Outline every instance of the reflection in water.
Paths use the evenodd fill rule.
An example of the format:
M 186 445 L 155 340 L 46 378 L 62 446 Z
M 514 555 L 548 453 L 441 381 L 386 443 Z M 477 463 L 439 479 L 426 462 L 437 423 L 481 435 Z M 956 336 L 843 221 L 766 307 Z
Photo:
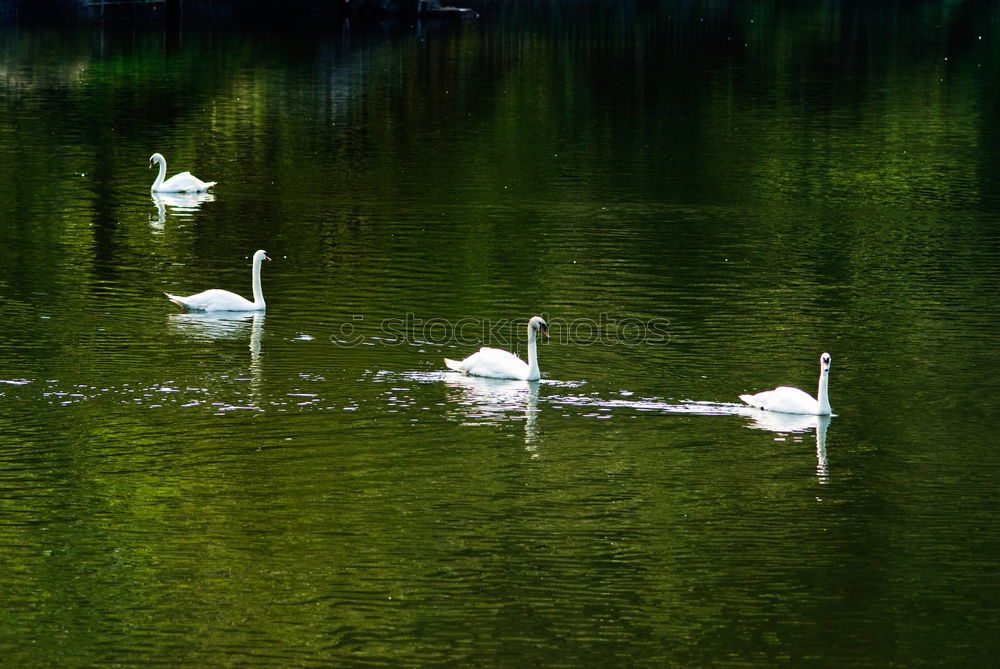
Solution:
M 262 327 L 264 315 L 262 312 L 182 312 L 169 314 L 169 318 L 172 326 L 177 330 L 189 337 L 201 339 L 239 339 L 245 336 L 248 327 L 252 329 Z M 251 346 L 253 341 L 253 335 L 251 331 Z
M 611 409 L 618 408 L 642 411 L 656 411 L 668 413 L 677 413 L 711 415 L 747 415 L 754 410 L 743 404 L 693 401 L 683 401 L 679 404 L 672 403 L 656 398 L 622 399 L 618 398 L 610 399 L 594 396 L 568 395 L 555 395 L 547 398 L 548 401 L 562 405 L 573 406 L 584 406 Z
M 828 415 L 823 416 L 788 414 L 753 409 L 749 415 L 754 421 L 747 427 L 781 433 L 799 433 L 814 429 L 816 436 L 817 473 L 819 483 L 824 484 L 828 483 L 828 465 L 826 449 L 826 433 L 832 417 Z
M 454 373 L 446 373 L 444 377 L 448 388 L 457 390 L 460 396 L 458 403 L 465 418 L 471 420 L 507 420 L 512 418 L 511 414 L 523 412 L 525 423 L 524 443 L 529 451 L 535 452 L 539 436 L 537 426 L 539 382 L 485 378 Z
M 828 482 L 828 465 L 826 449 L 826 435 L 827 429 L 831 421 L 831 416 L 817 416 L 816 441 L 817 469 L 817 476 L 820 483 L 824 484 Z
M 260 409 L 262 371 L 261 358 L 261 345 L 265 313 L 258 312 L 188 312 L 174 313 L 169 316 L 172 326 L 187 336 L 198 339 L 225 340 L 239 340 L 246 336 L 249 328 L 250 407 Z
M 743 404 L 691 401 L 676 403 L 665 402 L 656 398 L 643 398 L 637 399 L 619 398 L 609 399 L 592 396 L 566 395 L 555 395 L 545 398 L 550 402 L 565 406 L 597 407 L 606 411 L 617 409 L 629 409 L 639 411 L 709 415 L 737 415 L 749 417 L 752 421 L 747 427 L 779 433 L 800 433 L 815 429 L 817 445 L 817 473 L 820 483 L 828 483 L 828 466 L 825 443 L 827 430 L 832 416 L 790 414 L 761 410 Z M 609 413 L 599 417 L 610 417 Z
M 197 212 L 202 203 L 214 201 L 215 195 L 207 192 L 197 193 L 160 193 L 152 192 L 151 197 L 157 208 L 158 214 L 157 222 L 150 223 L 155 231 L 162 231 L 166 220 L 166 208 L 169 207 L 174 215 L 189 216 Z
M 0 28 L 0 356 L 3 378 L 30 384 L 0 383 L 0 477 L 5 613 L 3 666 L 79 664 L 221 663 L 270 658 L 273 664 L 456 664 L 487 657 L 511 665 L 638 665 L 789 664 L 789 658 L 821 657 L 830 666 L 941 663 L 988 667 L 995 607 L 983 591 L 983 573 L 996 564 L 996 541 L 967 537 L 1000 521 L 991 480 L 997 457 L 988 442 L 1000 419 L 981 398 L 996 396 L 988 345 L 997 325 L 1000 114 L 995 87 L 1000 60 L 996 3 L 608 2 L 569 12 L 570 2 L 485 2 L 492 15 L 474 26 L 413 36 L 409 22 L 289 31 L 191 21 L 37 29 L 27 24 Z M 544 352 L 552 375 L 589 380 L 586 388 L 539 384 L 538 415 L 528 414 L 530 390 L 478 420 L 501 403 L 443 377 L 418 385 L 403 370 L 435 370 L 448 347 L 437 324 L 520 313 L 541 304 L 570 325 L 594 319 L 592 334 L 566 327 L 567 342 Z M 668 398 L 729 398 L 769 377 L 799 379 L 796 363 L 830 340 L 845 359 L 836 480 L 820 487 L 831 503 L 818 508 L 809 495 L 827 475 L 823 419 L 817 419 L 817 466 L 808 429 L 774 445 L 746 410 Z M 169 304 L 151 296 L 165 270 L 207 282 L 212 266 L 262 245 L 293 258 L 270 327 L 267 385 L 251 316 L 165 318 Z M 162 196 L 149 208 L 144 131 L 152 99 L 164 113 L 165 141 L 230 186 L 208 205 Z M 626 324 L 669 320 L 670 345 L 652 345 Z M 344 321 L 367 339 L 355 348 L 324 341 Z M 448 328 L 448 342 L 495 336 L 477 326 Z M 540 455 L 522 451 L 523 419 Z M 288 340 L 301 332 L 324 333 L 311 342 Z M 262 389 L 247 412 L 251 381 Z

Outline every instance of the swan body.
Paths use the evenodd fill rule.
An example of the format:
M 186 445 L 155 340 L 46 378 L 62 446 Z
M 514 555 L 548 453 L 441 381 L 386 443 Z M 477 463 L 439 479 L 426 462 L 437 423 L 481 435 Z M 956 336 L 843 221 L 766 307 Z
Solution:
M 149 167 L 152 168 L 155 162 L 159 167 L 158 175 L 151 187 L 151 191 L 160 193 L 181 192 L 203 192 L 216 185 L 216 181 L 205 182 L 186 171 L 175 175 L 165 180 L 166 168 L 165 158 L 159 153 L 154 153 L 149 160 Z
M 831 361 L 830 353 L 823 353 L 820 358 L 820 373 L 817 397 L 814 398 L 807 393 L 797 388 L 786 386 L 780 386 L 774 389 L 754 394 L 744 394 L 739 397 L 749 405 L 763 410 L 794 414 L 819 415 L 828 415 L 832 414 L 828 393 L 828 380 Z
M 179 306 L 192 311 L 263 311 L 265 307 L 265 302 L 262 294 L 260 274 L 262 261 L 270 259 L 264 250 L 259 250 L 253 255 L 252 282 L 254 301 L 252 302 L 237 294 L 222 289 L 211 289 L 189 296 L 177 296 L 165 293 L 170 300 Z
M 495 378 L 534 381 L 541 378 L 537 360 L 536 339 L 536 332 L 540 330 L 545 337 L 549 337 L 547 323 L 538 315 L 528 321 L 528 363 L 509 352 L 501 349 L 485 347 L 461 361 L 445 359 L 445 363 L 448 368 L 468 375 Z

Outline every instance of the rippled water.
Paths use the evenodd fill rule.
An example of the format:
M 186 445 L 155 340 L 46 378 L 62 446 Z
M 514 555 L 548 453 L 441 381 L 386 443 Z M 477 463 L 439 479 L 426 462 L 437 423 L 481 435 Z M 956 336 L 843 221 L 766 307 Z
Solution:
M 1000 288 L 1000 200 L 996 199 L 998 17 L 992 9 L 933 3 L 911 8 L 602 4 L 483 4 L 479 21 L 461 24 L 324 24 L 293 29 L 217 23 L 89 27 L 0 26 L 0 558 L 0 657 L 11 666 L 230 666 L 981 666 L 996 654 L 997 601 L 995 339 Z M 448 372 L 442 363 L 490 344 L 526 354 L 525 322 L 539 312 L 550 321 L 552 338 L 538 350 L 543 379 L 536 383 L 474 379 Z M 832 418 L 767 415 L 739 404 L 738 395 L 787 384 L 814 391 L 821 351 L 832 353 Z M 264 247 L 266 314 L 183 314 L 162 295 L 219 287 L 250 294 L 250 255 Z M 220 182 L 208 196 L 150 198 L 147 157 L 164 153 L 169 168 Z

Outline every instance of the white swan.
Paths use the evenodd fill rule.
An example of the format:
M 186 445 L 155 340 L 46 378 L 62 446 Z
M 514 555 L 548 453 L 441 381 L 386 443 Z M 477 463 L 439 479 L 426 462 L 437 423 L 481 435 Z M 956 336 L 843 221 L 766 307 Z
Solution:
M 479 351 L 460 361 L 445 359 L 446 366 L 453 370 L 474 376 L 533 381 L 540 379 L 540 373 L 537 360 L 536 341 L 536 332 L 540 330 L 545 337 L 549 337 L 547 323 L 538 315 L 529 320 L 527 328 L 528 336 L 528 362 L 526 363 L 515 355 L 505 350 L 487 347 L 482 347 Z
M 151 188 L 151 192 L 204 192 L 218 182 L 205 182 L 195 177 L 189 172 L 178 173 L 165 181 L 166 167 L 165 158 L 159 153 L 154 153 L 149 160 L 149 167 L 152 168 L 155 162 L 159 167 L 159 173 Z
M 760 409 L 784 413 L 816 415 L 828 415 L 832 413 L 828 395 L 828 382 L 831 360 L 830 354 L 824 352 L 820 358 L 821 371 L 819 379 L 817 399 L 797 388 L 786 386 L 780 386 L 775 389 L 754 394 L 744 394 L 739 397 L 749 405 Z
M 241 296 L 226 290 L 216 289 L 211 289 L 192 295 L 184 297 L 165 293 L 170 300 L 181 307 L 194 311 L 263 311 L 265 307 L 265 302 L 262 294 L 260 274 L 262 261 L 270 259 L 264 250 L 257 250 L 253 256 L 252 281 L 254 301 L 250 302 Z

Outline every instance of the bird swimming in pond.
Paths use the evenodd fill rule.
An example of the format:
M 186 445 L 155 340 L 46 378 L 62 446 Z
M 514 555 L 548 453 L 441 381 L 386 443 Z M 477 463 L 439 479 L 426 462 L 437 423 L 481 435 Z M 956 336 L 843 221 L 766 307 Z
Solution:
M 261 265 L 264 259 L 271 261 L 264 250 L 257 250 L 253 256 L 252 277 L 252 286 L 254 301 L 252 302 L 235 293 L 220 289 L 211 289 L 189 296 L 177 296 L 165 293 L 170 300 L 179 306 L 192 311 L 262 311 L 266 308 L 261 287 Z
M 151 187 L 151 192 L 203 192 L 216 185 L 216 181 L 204 182 L 187 171 L 179 173 L 165 180 L 166 168 L 165 158 L 159 153 L 154 153 L 149 160 L 149 167 L 153 168 L 154 163 L 159 165 L 158 175 Z
M 445 364 L 452 370 L 475 376 L 495 378 L 534 381 L 540 379 L 536 346 L 536 333 L 540 331 L 545 337 L 549 338 L 547 322 L 538 315 L 530 319 L 527 326 L 528 338 L 528 359 L 527 363 L 514 354 L 502 349 L 484 347 L 461 361 L 457 361 L 445 358 Z
M 765 410 L 793 414 L 828 415 L 832 413 L 828 392 L 828 381 L 831 362 L 831 355 L 825 352 L 820 357 L 820 372 L 817 397 L 814 398 L 807 393 L 797 388 L 786 386 L 779 386 L 774 389 L 753 394 L 746 394 L 740 395 L 740 399 L 753 407 Z

